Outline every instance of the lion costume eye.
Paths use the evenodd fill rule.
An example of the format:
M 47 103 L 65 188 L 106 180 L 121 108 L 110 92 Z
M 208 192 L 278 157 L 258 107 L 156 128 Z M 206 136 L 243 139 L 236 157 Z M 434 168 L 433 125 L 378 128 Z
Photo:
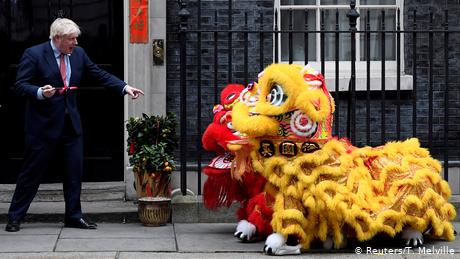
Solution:
M 267 96 L 267 101 L 271 104 L 275 106 L 280 106 L 286 102 L 287 96 L 284 92 L 283 87 L 278 84 L 274 84 L 270 92 Z
M 231 130 L 235 129 L 234 128 L 232 122 L 231 121 L 227 123 L 227 128 Z
M 230 100 L 229 101 L 233 99 L 234 99 L 234 98 L 236 94 L 234 93 L 229 94 L 226 98 L 226 100 Z

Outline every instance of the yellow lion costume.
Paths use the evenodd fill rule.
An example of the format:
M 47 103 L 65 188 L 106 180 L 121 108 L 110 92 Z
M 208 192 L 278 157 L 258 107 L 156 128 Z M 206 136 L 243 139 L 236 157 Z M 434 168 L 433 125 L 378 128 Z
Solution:
M 308 249 L 313 241 L 317 240 L 325 242 L 329 239 L 336 248 L 343 246 L 347 239 L 352 237 L 365 242 L 381 232 L 393 237 L 406 227 L 422 233 L 430 229 L 431 236 L 454 240 L 454 227 L 449 221 L 455 218 L 455 209 L 448 201 L 451 194 L 448 183 L 440 176 L 441 166 L 415 138 L 402 142 L 389 142 L 383 146 L 358 148 L 351 145 L 348 141 L 331 137 L 331 130 L 334 101 L 327 90 L 322 75 L 308 66 L 281 64 L 272 64 L 261 73 L 258 81 L 241 94 L 241 101 L 234 107 L 232 121 L 234 128 L 246 135 L 246 141 L 238 141 L 228 145 L 237 152 L 235 170 L 246 170 L 249 165 L 268 180 L 268 188 L 275 196 L 272 230 L 284 239 L 273 243 L 285 242 L 293 235 L 299 244 L 293 253 L 300 253 L 300 248 Z M 273 251 L 283 244 L 270 244 L 268 239 L 265 252 L 279 254 L 293 252 Z

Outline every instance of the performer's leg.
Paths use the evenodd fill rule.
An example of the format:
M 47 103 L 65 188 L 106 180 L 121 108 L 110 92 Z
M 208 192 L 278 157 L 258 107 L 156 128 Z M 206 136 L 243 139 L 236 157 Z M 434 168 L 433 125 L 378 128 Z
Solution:
M 82 217 L 81 204 L 80 200 L 81 190 L 83 152 L 83 144 L 82 135 L 78 136 L 74 131 L 71 122 L 69 118 L 67 118 L 62 141 L 64 156 L 64 161 L 66 174 L 63 182 L 63 186 L 65 202 L 65 219 L 78 219 Z
M 265 238 L 273 232 L 270 222 L 271 223 L 272 218 L 273 210 L 270 203 L 272 203 L 272 199 L 266 192 L 262 192 L 255 196 L 250 199 L 246 208 L 248 214 L 247 219 L 248 221 L 256 226 L 258 234 Z
M 52 162 L 56 145 L 56 141 L 45 141 L 35 136 L 27 135 L 26 138 L 26 149 L 24 159 L 24 163 L 22 168 L 18 175 L 16 187 L 8 213 L 9 220 L 14 221 L 21 221 L 25 216 L 29 207 L 37 192 L 39 187 L 40 181 L 44 172 L 46 171 L 50 163 Z

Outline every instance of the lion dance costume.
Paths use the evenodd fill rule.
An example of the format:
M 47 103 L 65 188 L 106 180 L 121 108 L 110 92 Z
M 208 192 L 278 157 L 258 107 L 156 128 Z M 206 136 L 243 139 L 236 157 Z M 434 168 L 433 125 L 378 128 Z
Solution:
M 308 249 L 314 241 L 332 240 L 334 247 L 341 247 L 348 238 L 355 238 L 359 241 L 369 240 L 380 232 L 393 237 L 407 227 L 422 233 L 430 229 L 431 236 L 454 240 L 454 228 L 449 221 L 455 218 L 455 208 L 447 201 L 451 194 L 449 184 L 440 177 L 441 164 L 431 157 L 428 151 L 420 146 L 418 139 L 411 139 L 401 142 L 389 142 L 383 146 L 358 148 L 351 145 L 347 140 L 334 138 L 331 134 L 334 106 L 334 102 L 326 87 L 323 76 L 309 66 L 274 64 L 267 67 L 259 76 L 259 80 L 241 94 L 241 101 L 234 105 L 232 119 L 233 127 L 246 137 L 231 142 L 230 147 L 236 154 L 236 171 L 247 171 L 249 167 L 267 179 L 267 186 L 274 190 L 275 199 L 271 224 L 274 232 L 286 240 L 295 236 L 299 248 Z M 266 246 L 274 246 L 267 241 Z
M 255 238 L 264 238 L 273 232 L 270 223 L 272 214 L 272 210 L 269 204 L 273 202 L 273 198 L 264 191 L 266 180 L 260 175 L 254 172 L 248 171 L 238 174 L 231 174 L 231 166 L 235 155 L 227 148 L 227 142 L 241 139 L 238 132 L 234 130 L 231 123 L 232 117 L 232 108 L 239 100 L 239 96 L 245 88 L 243 85 L 235 84 L 229 84 L 221 91 L 221 104 L 215 106 L 213 110 L 214 116 L 213 122 L 208 126 L 203 135 L 202 140 L 203 146 L 206 150 L 215 152 L 218 155 L 202 170 L 208 177 L 204 185 L 203 192 L 203 197 L 204 205 L 210 209 L 215 209 L 221 207 L 228 207 L 234 202 L 240 202 L 241 206 L 237 212 L 237 216 L 240 221 L 234 235 L 244 241 L 250 241 Z

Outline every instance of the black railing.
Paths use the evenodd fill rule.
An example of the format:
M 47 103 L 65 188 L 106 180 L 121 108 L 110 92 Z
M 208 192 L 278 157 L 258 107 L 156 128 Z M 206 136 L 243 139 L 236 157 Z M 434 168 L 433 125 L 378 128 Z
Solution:
M 187 164 L 186 152 L 187 146 L 185 141 L 187 132 L 187 120 L 186 116 L 187 112 L 186 88 L 187 86 L 186 82 L 187 64 L 187 50 L 186 46 L 187 40 L 187 20 L 190 14 L 185 7 L 186 7 L 186 3 L 183 1 L 179 1 L 180 6 L 181 8 L 179 13 L 180 21 L 180 88 L 180 153 L 180 170 L 181 174 L 180 181 L 180 187 L 183 195 L 186 195 L 187 183 L 187 176 L 186 172 Z
M 339 30 L 339 11 L 335 10 L 335 30 L 326 30 L 323 10 L 321 11 L 319 31 L 308 24 L 308 11 L 304 13 L 305 23 L 301 30 L 294 28 L 293 10 L 288 10 L 289 22 L 287 30 L 280 30 L 278 23 L 279 12 L 275 9 L 273 27 L 268 29 L 262 12 L 252 16 L 254 20 L 260 19 L 260 24 L 249 27 L 247 12 L 243 12 L 242 23 L 234 24 L 233 3 L 229 0 L 227 12 L 227 25 L 219 23 L 217 9 L 214 14 L 214 21 L 203 27 L 200 7 L 202 2 L 197 0 L 198 10 L 195 24 L 188 23 L 190 14 L 184 1 L 178 1 L 180 5 L 180 29 L 178 35 L 180 50 L 180 154 L 181 188 L 182 194 L 186 194 L 187 168 L 196 168 L 198 175 L 198 194 L 201 194 L 201 162 L 209 160 L 209 154 L 201 151 L 201 135 L 204 129 L 212 120 L 211 115 L 203 115 L 201 105 L 209 106 L 204 113 L 211 113 L 209 108 L 218 103 L 219 90 L 227 83 L 237 83 L 248 84 L 267 65 L 273 62 L 284 62 L 280 59 L 283 51 L 279 51 L 280 38 L 287 34 L 288 44 L 281 47 L 288 49 L 288 57 L 285 62 L 291 63 L 298 62 L 294 60 L 294 35 L 303 35 L 304 64 L 313 57 L 307 52 L 310 46 L 309 38 L 311 34 L 320 36 L 320 70 L 328 79 L 326 59 L 325 37 L 331 34 L 334 38 L 334 68 L 335 84 L 331 87 L 336 104 L 333 133 L 339 137 L 346 137 L 356 145 L 380 145 L 390 140 L 398 140 L 410 137 L 418 137 L 424 147 L 430 148 L 435 157 L 444 161 L 444 178 L 448 180 L 449 166 L 458 166 L 460 140 L 458 127 L 449 128 L 449 120 L 460 122 L 458 113 L 449 113 L 449 110 L 460 108 L 455 95 L 449 96 L 450 88 L 459 93 L 455 86 L 455 81 L 460 79 L 458 73 L 451 76 L 449 62 L 455 57 L 449 54 L 450 49 L 457 47 L 449 43 L 449 34 L 460 38 L 460 31 L 449 28 L 447 11 L 441 28 L 435 28 L 431 11 L 427 30 L 418 29 L 416 9 L 406 15 L 412 14 L 412 24 L 406 21 L 406 30 L 401 30 L 400 11 L 396 11 L 395 29 L 386 29 L 385 10 L 381 13 L 380 29 L 371 30 L 369 11 L 365 12 L 364 25 L 358 31 L 357 20 L 360 15 L 355 8 L 355 1 L 351 1 L 350 9 L 347 15 L 349 19 L 349 30 Z M 371 38 L 374 34 L 379 36 L 380 50 L 380 89 L 372 88 L 371 65 Z M 387 70 L 386 38 L 395 35 L 396 84 L 394 88 L 389 87 L 387 79 L 393 76 Z M 365 59 L 361 58 L 363 65 L 363 77 L 358 88 L 356 65 L 357 52 L 356 48 L 357 36 L 364 38 L 364 49 Z M 345 61 L 340 60 L 341 40 L 348 35 L 350 39 L 350 61 Z M 344 90 L 340 83 L 340 69 L 346 62 L 350 62 L 350 75 L 348 81 L 348 89 Z M 402 89 L 401 82 L 403 76 L 410 76 L 406 82 L 412 83 L 412 87 Z M 438 46 L 444 50 L 436 59 L 434 56 L 435 36 Z M 187 91 L 196 95 L 196 102 L 187 103 Z M 192 119 L 196 119 L 195 132 L 186 126 Z M 187 107 L 196 112 L 193 116 L 187 114 Z M 427 37 L 427 44 L 421 41 L 419 37 Z M 443 78 L 435 83 L 435 75 Z M 401 50 L 402 39 L 406 43 Z M 401 72 L 403 63 L 406 70 Z M 201 94 L 208 88 L 207 94 Z

